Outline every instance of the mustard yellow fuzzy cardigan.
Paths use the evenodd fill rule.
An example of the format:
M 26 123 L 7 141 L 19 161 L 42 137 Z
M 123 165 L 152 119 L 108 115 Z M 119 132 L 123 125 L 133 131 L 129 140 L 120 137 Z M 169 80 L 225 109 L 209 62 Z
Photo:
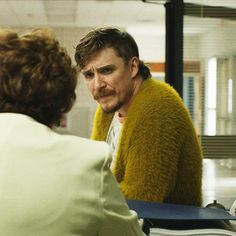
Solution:
M 130 107 L 121 131 L 113 172 L 120 185 L 122 191 L 126 198 L 131 199 L 193 205 L 201 205 L 202 155 L 199 143 L 189 114 L 177 92 L 170 86 L 163 82 L 148 79 L 142 83 L 141 89 L 134 99 Z M 114 114 L 105 114 L 99 106 L 96 112 L 92 134 L 92 138 L 96 140 L 106 140 L 107 133 Z

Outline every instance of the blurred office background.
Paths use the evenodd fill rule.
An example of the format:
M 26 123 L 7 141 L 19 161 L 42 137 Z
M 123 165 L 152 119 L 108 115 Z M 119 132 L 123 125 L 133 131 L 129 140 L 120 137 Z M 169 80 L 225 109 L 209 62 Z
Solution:
M 204 175 L 203 179 L 204 197 L 204 205 L 216 199 L 229 208 L 236 198 L 236 75 L 236 0 L 184 0 L 183 5 L 183 74 L 181 83 L 183 100 L 189 110 L 198 134 L 204 149 Z M 128 31 L 136 40 L 140 50 L 140 58 L 149 64 L 153 75 L 156 79 L 165 80 L 166 74 L 165 67 L 166 61 L 166 4 L 173 4 L 179 0 L 82 0 L 0 0 L 0 27 L 11 27 L 21 33 L 31 28 L 48 26 L 54 29 L 59 40 L 73 58 L 76 45 L 81 38 L 92 29 L 103 26 L 113 26 L 122 28 Z M 90 96 L 80 75 L 77 91 L 77 101 L 71 112 L 66 115 L 57 131 L 63 133 L 68 133 L 85 137 L 89 137 L 92 126 L 93 115 L 97 105 Z

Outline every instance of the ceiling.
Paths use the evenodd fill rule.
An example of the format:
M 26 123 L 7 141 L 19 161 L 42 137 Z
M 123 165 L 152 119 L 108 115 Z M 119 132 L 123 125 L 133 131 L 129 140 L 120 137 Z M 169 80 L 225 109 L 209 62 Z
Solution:
M 1 26 L 53 26 L 76 27 L 86 27 L 109 26 L 127 27 L 136 29 L 141 28 L 148 30 L 151 30 L 156 33 L 164 33 L 165 12 L 165 8 L 163 4 L 166 1 L 160 0 L 152 0 L 160 4 L 150 4 L 142 2 L 142 0 L 71 0 L 0 0 L 0 22 Z M 213 3 L 216 5 L 222 5 L 222 1 L 214 0 L 192 0 L 187 2 L 211 5 Z M 236 0 L 223 0 L 224 6 L 236 7 Z M 196 28 L 198 28 L 198 24 L 196 22 Z
M 40 26 L 44 25 L 55 26 L 89 27 L 115 25 L 121 27 L 143 25 L 141 24 L 159 25 L 163 25 L 164 19 L 164 5 L 149 4 L 145 3 L 140 0 L 125 1 L 99 0 L 92 1 L 88 0 L 12 0 L 0 0 L 0 25 L 11 26 Z
M 145 0 L 155 2 L 160 4 L 151 4 L 145 3 L 141 0 L 0 0 L 0 26 L 7 26 L 21 27 L 30 26 L 50 26 L 54 27 L 58 26 L 63 27 L 87 27 L 110 26 L 114 26 L 128 28 L 132 31 L 143 33 L 160 34 L 164 34 L 165 30 L 165 13 L 164 0 Z M 187 0 L 183 2 L 221 6 L 222 5 L 230 7 L 236 7 L 236 0 Z M 185 25 L 185 33 L 198 33 L 204 29 L 199 23 L 198 19 L 193 17 L 191 21 L 191 26 Z

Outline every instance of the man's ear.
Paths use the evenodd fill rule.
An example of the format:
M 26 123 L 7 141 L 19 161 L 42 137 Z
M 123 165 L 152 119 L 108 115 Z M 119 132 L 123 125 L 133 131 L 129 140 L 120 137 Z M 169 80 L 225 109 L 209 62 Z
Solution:
M 130 60 L 129 64 L 130 64 L 131 77 L 134 78 L 136 77 L 139 71 L 139 63 L 140 63 L 138 58 L 136 57 L 132 57 Z

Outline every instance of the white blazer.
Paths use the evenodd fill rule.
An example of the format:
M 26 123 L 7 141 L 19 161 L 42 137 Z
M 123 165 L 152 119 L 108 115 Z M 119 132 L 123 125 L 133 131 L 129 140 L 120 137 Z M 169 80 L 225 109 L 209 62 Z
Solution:
M 12 113 L 0 113 L 0 235 L 7 236 L 103 236 L 130 236 L 143 235 L 138 223 L 136 213 L 129 210 L 114 178 L 110 170 L 111 155 L 107 144 L 69 135 L 59 135 L 46 126 L 25 115 Z

